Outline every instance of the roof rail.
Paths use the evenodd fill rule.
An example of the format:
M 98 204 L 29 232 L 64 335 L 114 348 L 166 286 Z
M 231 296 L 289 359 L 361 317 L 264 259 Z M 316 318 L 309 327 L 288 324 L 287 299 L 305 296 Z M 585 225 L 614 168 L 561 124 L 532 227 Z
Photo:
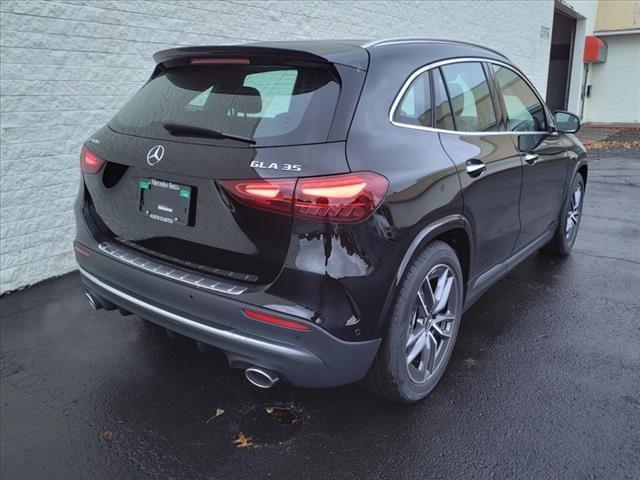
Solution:
M 392 38 L 387 38 L 370 41 L 361 45 L 361 47 L 366 49 L 377 46 L 398 44 L 407 43 L 441 43 L 463 45 L 477 47 L 489 51 L 506 59 L 509 60 L 505 55 L 498 51 L 481 45 L 470 42 L 444 39 L 434 39 L 415 37 L 390 37 Z

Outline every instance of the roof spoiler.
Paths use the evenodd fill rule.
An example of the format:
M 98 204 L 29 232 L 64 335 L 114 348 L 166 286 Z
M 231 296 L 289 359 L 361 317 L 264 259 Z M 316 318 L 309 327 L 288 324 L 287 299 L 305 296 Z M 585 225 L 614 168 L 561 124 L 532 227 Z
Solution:
M 166 66 L 184 63 L 186 59 L 196 58 L 201 59 L 210 57 L 230 58 L 258 56 L 263 57 L 284 57 L 290 60 L 320 64 L 335 63 L 366 70 L 367 65 L 362 63 L 362 58 L 353 55 L 353 52 L 335 51 L 328 49 L 320 53 L 303 50 L 277 47 L 266 44 L 256 45 L 230 45 L 183 47 L 164 50 L 156 52 L 153 57 L 157 65 L 162 64 Z M 363 49 L 364 59 L 368 61 L 368 56 Z

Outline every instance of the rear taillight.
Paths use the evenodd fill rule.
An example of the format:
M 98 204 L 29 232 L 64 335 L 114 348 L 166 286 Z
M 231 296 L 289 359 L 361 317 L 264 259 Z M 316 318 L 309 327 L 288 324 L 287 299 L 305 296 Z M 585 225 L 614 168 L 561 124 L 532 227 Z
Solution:
M 292 210 L 292 200 L 296 182 L 296 179 L 271 179 L 269 180 L 259 179 L 253 180 L 223 180 L 218 182 L 225 188 L 225 190 L 242 203 L 250 206 L 283 213 L 290 214 Z
M 359 172 L 350 174 L 322 177 L 300 178 L 296 187 L 293 206 L 294 210 L 294 215 L 304 217 L 320 219 L 333 222 L 359 222 L 369 217 L 378 206 L 384 197 L 388 187 L 388 182 L 386 178 L 372 172 Z
M 83 146 L 81 150 L 81 168 L 82 172 L 90 174 L 94 174 L 98 172 L 102 167 L 105 162 L 98 156 L 88 150 Z
M 239 201 L 247 205 L 296 216 L 332 222 L 353 223 L 361 222 L 370 216 L 380 204 L 388 188 L 387 178 L 372 172 L 358 172 L 350 174 L 292 179 L 223 180 L 219 182 L 223 188 Z

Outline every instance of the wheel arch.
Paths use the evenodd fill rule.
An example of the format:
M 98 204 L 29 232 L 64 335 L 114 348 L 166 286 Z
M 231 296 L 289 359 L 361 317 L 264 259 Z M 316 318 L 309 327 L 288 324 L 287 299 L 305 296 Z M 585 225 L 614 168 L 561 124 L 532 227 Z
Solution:
M 460 227 L 456 227 L 442 233 L 429 241 L 440 240 L 449 245 L 455 252 L 460 262 L 463 276 L 463 282 L 465 289 L 469 278 L 470 265 L 471 259 L 471 243 L 470 236 L 464 228 Z
M 581 175 L 583 179 L 586 191 L 586 189 L 588 174 L 588 164 L 585 156 L 576 161 L 574 165 L 572 165 L 568 171 L 570 173 L 566 180 L 565 192 L 564 193 L 562 205 L 564 205 L 567 199 L 567 195 L 570 188 L 572 182 L 576 175 Z M 561 206 L 560 212 L 562 212 L 562 208 Z
M 473 256 L 473 248 L 471 224 L 466 217 L 460 214 L 453 214 L 433 222 L 421 229 L 407 249 L 394 279 L 394 288 L 398 286 L 403 278 L 407 268 L 411 261 L 419 251 L 430 242 L 437 239 L 441 240 L 450 245 L 458 255 L 461 265 L 466 259 L 466 273 L 464 266 L 463 269 L 465 276 L 465 283 L 468 278 L 469 269 Z
M 412 260 L 426 245 L 435 240 L 440 240 L 450 245 L 459 258 L 463 273 L 463 281 L 466 294 L 466 287 L 473 259 L 473 238 L 471 224 L 467 218 L 460 214 L 453 214 L 442 218 L 429 224 L 421 229 L 408 247 L 398 268 L 381 313 L 377 331 L 382 332 L 384 328 L 389 311 L 397 294 L 398 289 Z
M 585 186 L 586 187 L 588 175 L 588 166 L 586 162 L 578 165 L 577 172 L 578 173 L 583 177 L 583 179 Z

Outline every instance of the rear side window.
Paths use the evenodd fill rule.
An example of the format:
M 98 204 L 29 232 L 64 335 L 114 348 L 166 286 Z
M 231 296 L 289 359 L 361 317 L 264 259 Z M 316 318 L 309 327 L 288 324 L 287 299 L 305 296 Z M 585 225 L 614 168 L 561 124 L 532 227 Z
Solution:
M 485 132 L 498 130 L 495 111 L 486 76 L 481 64 L 477 62 L 466 62 L 447 65 L 441 67 L 450 100 L 457 131 L 470 132 Z
M 425 72 L 416 77 L 405 92 L 395 111 L 393 119 L 396 122 L 409 125 L 413 125 L 427 127 L 431 126 L 432 119 L 431 96 L 430 89 L 429 72 Z
M 337 104 L 340 88 L 339 82 L 329 69 L 286 66 L 244 65 L 194 65 L 168 69 L 148 82 L 111 121 L 110 125 L 115 131 L 141 136 L 172 139 L 172 135 L 162 127 L 163 123 L 175 123 L 216 130 L 229 134 L 256 139 L 258 145 L 284 145 L 322 142 L 326 140 Z M 192 141 L 219 143 L 236 145 L 235 141 L 210 138 L 196 138 Z M 187 136 L 182 141 L 191 139 Z
M 446 90 L 440 69 L 434 69 L 432 73 L 432 79 L 434 87 L 435 127 L 440 129 L 447 130 L 455 130 L 455 126 L 453 120 L 453 116 Z
M 509 131 L 522 132 L 530 131 L 537 132 L 542 132 L 547 130 L 547 123 L 544 108 L 536 95 L 526 82 L 517 74 L 510 69 L 497 65 L 493 64 L 492 67 L 497 81 L 508 118 L 508 122 L 507 127 Z

